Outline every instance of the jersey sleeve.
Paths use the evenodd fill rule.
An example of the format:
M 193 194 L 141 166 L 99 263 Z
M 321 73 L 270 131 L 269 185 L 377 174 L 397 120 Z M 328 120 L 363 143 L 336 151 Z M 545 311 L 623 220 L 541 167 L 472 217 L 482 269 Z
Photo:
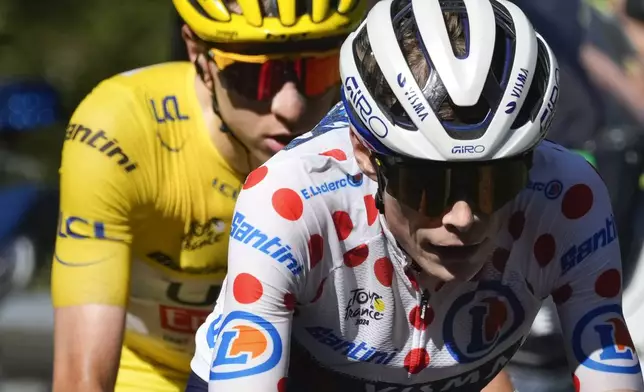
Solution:
M 132 109 L 133 105 L 130 93 L 124 88 L 103 82 L 81 102 L 72 117 L 66 131 L 60 170 L 60 202 L 59 219 L 52 271 L 52 299 L 55 307 L 89 304 L 106 304 L 124 306 L 127 301 L 129 281 L 131 236 L 129 218 L 133 196 L 133 177 L 140 168 L 130 140 L 140 126 Z
M 299 298 L 299 288 L 302 284 L 308 263 L 308 244 L 306 240 L 306 226 L 301 218 L 303 207 L 302 201 L 296 192 L 288 188 L 275 189 L 275 180 L 280 181 L 280 186 L 289 181 L 285 176 L 265 167 L 261 167 L 249 176 L 238 199 L 232 222 L 228 260 L 228 273 L 225 285 L 205 332 L 207 343 L 212 353 L 209 375 L 209 390 L 253 391 L 257 392 L 283 390 L 288 370 L 292 319 L 296 302 Z M 197 347 L 204 343 L 197 341 Z
M 567 356 L 577 391 L 644 390 L 640 365 L 622 310 L 622 272 L 619 245 L 615 223 L 607 190 L 602 180 L 589 164 L 579 163 L 573 184 L 565 191 L 561 208 L 565 221 L 558 225 L 561 231 L 554 237 L 563 239 L 564 246 L 559 261 L 558 277 L 553 277 L 556 282 L 551 294 L 559 315 L 566 345 Z

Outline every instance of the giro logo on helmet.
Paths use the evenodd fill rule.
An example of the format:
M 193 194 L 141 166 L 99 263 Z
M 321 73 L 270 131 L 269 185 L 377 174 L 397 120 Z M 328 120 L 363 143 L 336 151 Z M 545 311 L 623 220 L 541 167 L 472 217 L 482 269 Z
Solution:
M 345 79 L 345 88 L 348 94 L 350 100 L 356 110 L 364 123 L 373 133 L 382 138 L 386 137 L 388 133 L 387 127 L 383 120 L 374 115 L 371 105 L 360 89 L 355 77 L 350 76 Z
M 557 102 L 559 97 L 559 69 L 555 68 L 554 75 L 555 83 L 549 97 L 547 102 L 547 106 L 545 110 L 541 116 L 540 121 L 542 132 L 544 132 L 548 130 L 552 122 L 554 115 L 556 107 Z
M 458 146 L 454 146 L 452 149 L 452 154 L 480 154 L 484 152 L 485 150 L 485 146 L 481 145 L 460 145 Z

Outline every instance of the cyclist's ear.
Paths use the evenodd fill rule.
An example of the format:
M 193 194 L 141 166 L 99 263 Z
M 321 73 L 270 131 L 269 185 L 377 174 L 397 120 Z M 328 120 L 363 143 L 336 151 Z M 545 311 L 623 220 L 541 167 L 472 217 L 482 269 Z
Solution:
M 190 61 L 194 63 L 197 59 L 205 50 L 201 41 L 191 29 L 185 24 L 181 27 L 181 35 L 186 45 L 187 50 Z
M 208 60 L 207 49 L 205 42 L 200 39 L 188 26 L 184 24 L 181 30 L 181 35 L 185 42 L 189 59 L 194 65 L 200 78 L 211 92 L 214 88 L 214 78 L 213 73 L 216 72 L 214 68 L 214 62 Z M 212 65 L 213 69 L 210 68 Z
M 363 144 L 361 140 L 356 134 L 351 126 L 350 135 L 351 141 L 353 148 L 354 155 L 359 167 L 364 174 L 374 181 L 377 181 L 377 175 L 371 157 L 371 151 Z

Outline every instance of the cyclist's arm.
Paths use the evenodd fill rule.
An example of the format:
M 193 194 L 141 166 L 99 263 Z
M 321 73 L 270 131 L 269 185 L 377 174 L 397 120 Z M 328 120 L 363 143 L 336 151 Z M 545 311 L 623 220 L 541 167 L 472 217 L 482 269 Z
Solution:
M 132 152 L 127 149 L 122 132 L 136 132 L 127 109 L 127 100 L 99 85 L 78 107 L 68 126 L 60 171 L 60 214 L 52 272 L 52 297 L 55 310 L 54 351 L 54 391 L 104 391 L 113 390 L 119 362 L 129 284 L 131 238 L 128 217 L 132 171 L 128 172 L 119 164 L 120 154 L 109 156 L 110 146 L 105 147 L 110 140 L 118 140 L 118 146 L 133 160 Z
M 227 276 L 224 290 L 214 311 L 222 313 L 211 321 L 208 346 L 212 347 L 212 357 L 209 375 L 209 389 L 217 391 L 249 391 L 258 392 L 282 390 L 288 370 L 291 326 L 295 302 L 307 299 L 300 297 L 298 289 L 306 272 L 303 266 L 308 263 L 307 231 L 302 218 L 298 220 L 288 220 L 276 213 L 275 206 L 282 210 L 290 208 L 270 184 L 279 175 L 269 171 L 264 180 L 253 187 L 242 191 L 238 199 L 231 228 Z
M 607 189 L 590 165 L 584 164 L 580 168 L 572 185 L 577 187 L 569 194 L 564 190 L 562 204 L 558 212 L 568 216 L 558 226 L 566 229 L 553 233 L 561 256 L 551 262 L 559 264 L 559 268 L 551 268 L 557 275 L 551 277 L 556 283 L 551 293 L 557 308 L 563 331 L 569 365 L 578 391 L 644 391 L 644 387 L 639 360 L 622 313 L 622 272 L 619 247 Z
M 514 388 L 512 384 L 509 376 L 505 370 L 502 370 L 490 383 L 481 390 L 481 392 L 513 392 Z

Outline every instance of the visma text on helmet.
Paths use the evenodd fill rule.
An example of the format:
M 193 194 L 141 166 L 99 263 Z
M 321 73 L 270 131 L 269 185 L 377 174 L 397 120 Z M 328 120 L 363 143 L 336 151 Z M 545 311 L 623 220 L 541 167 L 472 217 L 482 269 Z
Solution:
M 525 83 L 527 82 L 527 78 L 529 74 L 529 70 L 525 69 L 526 68 L 521 68 L 518 75 L 516 79 L 510 95 L 518 100 L 520 99 L 525 87 Z M 516 108 L 516 100 L 513 100 L 506 105 L 506 113 L 510 114 L 514 112 Z
M 302 268 L 298 263 L 294 256 L 290 251 L 291 247 L 283 242 L 281 238 L 275 236 L 271 237 L 247 222 L 245 215 L 235 211 L 232 222 L 230 237 L 235 240 L 251 246 L 256 249 L 282 264 L 286 263 L 287 268 L 295 275 L 301 274 Z
M 405 95 L 408 101 L 413 107 L 415 112 L 419 118 L 422 123 L 429 114 L 425 106 L 419 97 L 420 93 L 412 86 L 407 87 L 409 88 L 405 91 Z M 406 85 L 406 79 L 401 72 L 397 76 L 397 80 L 399 87 L 404 88 Z

